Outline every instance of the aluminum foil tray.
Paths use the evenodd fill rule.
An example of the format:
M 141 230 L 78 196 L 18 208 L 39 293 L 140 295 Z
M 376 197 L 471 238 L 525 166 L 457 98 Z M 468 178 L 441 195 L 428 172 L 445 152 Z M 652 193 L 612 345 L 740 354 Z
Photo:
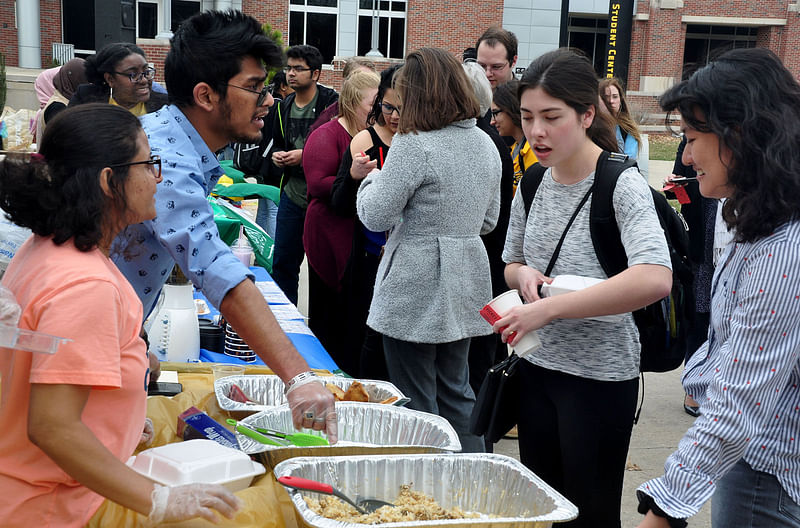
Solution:
M 215 381 L 214 388 L 217 399 L 221 408 L 228 411 L 254 411 L 265 410 L 288 403 L 284 394 L 284 385 L 281 379 L 275 375 L 242 375 L 225 377 Z M 379 402 L 394 396 L 405 398 L 404 394 L 394 385 L 386 381 L 370 380 L 360 380 L 370 397 L 370 402 Z M 320 378 L 323 382 L 333 384 L 346 391 L 355 379 L 337 376 L 325 376 Z M 239 385 L 246 396 L 257 403 L 244 403 L 232 400 L 228 396 L 229 390 L 233 384 Z
M 410 484 L 413 490 L 420 491 L 432 497 L 444 508 L 449 509 L 458 506 L 464 511 L 480 513 L 480 518 L 380 524 L 381 527 L 429 527 L 439 526 L 471 528 L 487 527 L 498 528 L 548 528 L 554 523 L 569 521 L 577 517 L 578 509 L 561 495 L 515 459 L 500 454 L 476 454 L 452 454 L 325 457 L 305 457 L 288 460 L 274 468 L 275 478 L 290 475 L 321 481 L 332 485 L 357 500 L 364 498 L 375 498 L 392 501 L 397 497 L 401 485 Z M 286 488 L 294 504 L 299 524 L 306 528 L 347 528 L 365 525 L 337 521 L 321 517 L 308 508 L 302 495 L 319 498 L 320 494 Z
M 271 468 L 289 458 L 301 456 L 322 456 L 327 457 L 351 455 L 402 453 L 406 454 L 452 452 L 461 451 L 461 446 L 457 434 L 448 421 L 442 417 L 397 406 L 352 402 L 338 402 L 336 406 L 339 423 L 338 436 L 340 441 L 333 446 L 287 447 L 272 446 L 260 443 L 236 432 L 240 448 L 247 454 L 257 454 L 260 462 Z M 294 431 L 290 409 L 286 405 L 249 416 L 240 423 L 281 431 Z M 303 430 L 306 432 L 322 436 L 322 432 Z

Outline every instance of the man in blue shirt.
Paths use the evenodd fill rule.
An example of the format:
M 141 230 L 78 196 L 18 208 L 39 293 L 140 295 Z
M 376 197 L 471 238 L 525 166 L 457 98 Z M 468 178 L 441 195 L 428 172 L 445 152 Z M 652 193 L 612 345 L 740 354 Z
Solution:
M 161 156 L 163 177 L 156 194 L 157 217 L 151 221 L 131 226 L 118 237 L 113 248 L 114 261 L 133 286 L 143 303 L 145 315 L 150 313 L 172 268 L 176 263 L 266 364 L 284 380 L 295 426 L 327 431 L 330 440 L 335 440 L 337 428 L 333 397 L 316 378 L 279 326 L 253 281 L 254 276 L 231 252 L 229 247 L 221 240 L 206 198 L 223 172 L 213 153 L 231 142 L 259 143 L 264 119 L 272 100 L 264 85 L 266 74 L 263 64 L 279 67 L 283 58 L 280 49 L 264 35 L 256 20 L 237 11 L 217 12 L 207 10 L 184 21 L 171 41 L 171 48 L 165 62 L 165 76 L 171 104 L 143 117 L 142 122 L 153 153 Z

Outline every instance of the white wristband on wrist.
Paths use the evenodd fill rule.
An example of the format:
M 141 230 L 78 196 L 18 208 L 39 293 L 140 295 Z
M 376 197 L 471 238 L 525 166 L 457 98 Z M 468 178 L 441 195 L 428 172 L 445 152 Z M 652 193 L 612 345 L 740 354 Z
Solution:
M 310 371 L 306 371 L 299 374 L 295 376 L 285 384 L 284 394 L 288 396 L 292 391 L 299 387 L 307 384 L 313 382 L 321 382 L 315 373 Z

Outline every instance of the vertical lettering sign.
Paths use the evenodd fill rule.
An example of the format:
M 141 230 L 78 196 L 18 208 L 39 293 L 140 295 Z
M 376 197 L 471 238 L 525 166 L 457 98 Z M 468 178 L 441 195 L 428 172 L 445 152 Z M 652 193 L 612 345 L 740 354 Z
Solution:
M 606 60 L 604 76 L 608 78 L 619 77 L 627 86 L 627 73 L 629 61 L 634 4 L 633 0 L 611 0 L 609 6 L 608 27 L 609 31 L 606 49 Z

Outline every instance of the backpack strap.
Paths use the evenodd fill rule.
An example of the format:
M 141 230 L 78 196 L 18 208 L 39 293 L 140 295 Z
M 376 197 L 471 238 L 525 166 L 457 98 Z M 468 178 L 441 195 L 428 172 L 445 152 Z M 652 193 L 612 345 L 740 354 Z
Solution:
M 590 233 L 594 249 L 600 265 L 609 277 L 617 274 L 627 269 L 627 258 L 617 223 L 613 203 L 613 195 L 619 175 L 629 168 L 637 166 L 636 161 L 623 154 L 604 151 L 599 157 L 595 175 L 595 188 L 590 211 Z
M 520 181 L 518 188 L 518 192 L 521 192 L 525 209 L 526 215 L 529 213 L 533 200 L 547 168 L 537 162 L 525 171 Z

